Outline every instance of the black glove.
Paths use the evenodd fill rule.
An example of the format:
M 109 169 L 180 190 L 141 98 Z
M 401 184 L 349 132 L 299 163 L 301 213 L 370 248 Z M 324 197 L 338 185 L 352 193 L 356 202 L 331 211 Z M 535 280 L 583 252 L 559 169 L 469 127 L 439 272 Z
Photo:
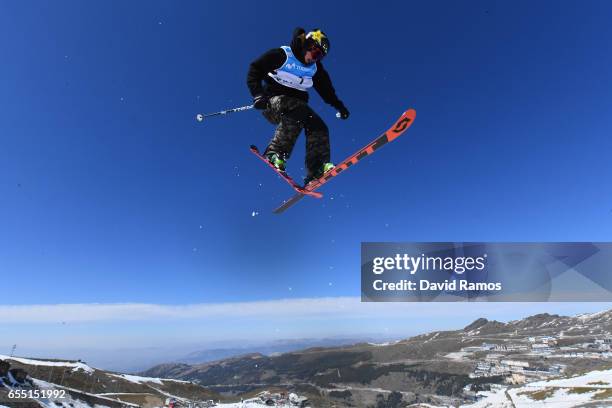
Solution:
M 337 107 L 341 119 L 346 120 L 350 115 L 350 113 L 347 108 L 343 105 Z
M 268 101 L 269 99 L 267 96 L 263 95 L 256 95 L 253 99 L 253 104 L 255 109 L 264 110 L 267 108 Z

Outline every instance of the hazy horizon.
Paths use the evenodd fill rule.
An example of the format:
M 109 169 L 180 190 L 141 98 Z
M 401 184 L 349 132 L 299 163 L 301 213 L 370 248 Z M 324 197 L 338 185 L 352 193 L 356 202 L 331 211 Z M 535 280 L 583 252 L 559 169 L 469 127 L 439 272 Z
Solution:
M 540 313 L 567 315 L 597 312 L 612 309 L 612 303 L 506 303 L 484 302 L 430 303 L 361 303 L 359 298 L 312 298 L 214 304 L 180 305 L 120 304 L 0 306 L 0 354 L 10 354 L 11 345 L 17 344 L 16 355 L 35 357 L 81 359 L 96 367 L 121 371 L 138 371 L 159 363 L 174 361 L 186 357 L 189 353 L 217 348 L 245 348 L 301 339 L 347 338 L 381 340 L 400 339 L 432 331 L 460 329 L 479 317 L 507 322 Z

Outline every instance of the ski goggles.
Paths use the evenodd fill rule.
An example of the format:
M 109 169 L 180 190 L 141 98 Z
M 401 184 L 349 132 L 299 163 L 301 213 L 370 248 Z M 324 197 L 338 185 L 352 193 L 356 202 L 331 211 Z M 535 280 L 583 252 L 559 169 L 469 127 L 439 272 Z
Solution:
M 306 50 L 311 53 L 311 58 L 316 61 L 319 61 L 325 57 L 325 54 L 321 48 L 316 46 L 312 46 Z

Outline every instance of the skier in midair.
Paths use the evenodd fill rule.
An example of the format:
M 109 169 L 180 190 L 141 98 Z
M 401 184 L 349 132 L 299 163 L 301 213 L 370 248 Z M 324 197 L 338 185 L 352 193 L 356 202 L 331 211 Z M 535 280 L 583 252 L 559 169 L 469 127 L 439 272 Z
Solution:
M 301 130 L 305 129 L 306 139 L 306 165 L 307 173 L 304 184 L 319 178 L 334 167 L 330 159 L 329 131 L 323 120 L 308 104 L 308 89 L 313 87 L 326 103 L 334 107 L 339 113 L 340 118 L 347 119 L 350 113 L 343 103 L 337 96 L 329 75 L 320 61 L 329 53 L 330 45 L 327 35 L 318 28 L 306 33 L 303 28 L 295 28 L 290 46 L 271 49 L 251 63 L 247 77 L 247 85 L 253 97 L 255 109 L 261 109 L 264 117 L 273 124 L 277 125 L 274 135 L 264 153 L 269 162 L 280 171 L 285 171 L 287 161 L 290 156 Z

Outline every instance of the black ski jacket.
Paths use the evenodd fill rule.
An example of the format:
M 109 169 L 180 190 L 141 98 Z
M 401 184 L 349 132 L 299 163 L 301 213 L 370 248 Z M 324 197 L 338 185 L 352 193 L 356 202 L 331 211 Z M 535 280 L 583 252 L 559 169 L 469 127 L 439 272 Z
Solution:
M 281 47 L 269 50 L 254 61 L 250 65 L 247 77 L 247 85 L 253 97 L 264 94 L 269 97 L 281 95 L 293 96 L 301 99 L 307 102 L 309 97 L 307 92 L 284 86 L 278 83 L 268 76 L 268 73 L 281 68 L 285 61 L 286 57 L 285 53 Z M 339 110 L 345 106 L 337 96 L 329 75 L 319 60 L 317 63 L 317 71 L 313 78 L 313 86 L 324 101 Z M 299 27 L 294 30 L 292 40 L 290 46 L 295 57 L 304 63 L 303 40 L 299 37 L 306 32 L 304 29 Z M 264 85 L 261 84 L 263 79 Z

